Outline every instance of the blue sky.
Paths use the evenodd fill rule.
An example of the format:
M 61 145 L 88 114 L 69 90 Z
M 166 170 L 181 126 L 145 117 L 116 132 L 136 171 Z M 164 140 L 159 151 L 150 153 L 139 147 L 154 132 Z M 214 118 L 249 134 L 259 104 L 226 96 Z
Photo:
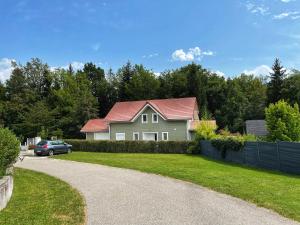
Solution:
M 85 62 L 91 61 L 106 69 L 111 67 L 115 70 L 129 60 L 134 63 L 141 63 L 155 72 L 161 72 L 168 69 L 177 68 L 194 61 L 213 71 L 217 71 L 227 76 L 234 76 L 243 72 L 261 74 L 267 73 L 275 57 L 279 57 L 286 68 L 300 68 L 300 0 L 255 0 L 251 1 L 233 0 L 222 1 L 218 0 L 203 1 L 195 0 L 176 1 L 172 0 L 71 0 L 38 0 L 0 0 L 0 79 L 6 80 L 10 70 L 9 61 L 13 59 L 19 62 L 24 63 L 34 57 L 40 58 L 52 67 L 63 67 L 71 63 L 78 69 Z

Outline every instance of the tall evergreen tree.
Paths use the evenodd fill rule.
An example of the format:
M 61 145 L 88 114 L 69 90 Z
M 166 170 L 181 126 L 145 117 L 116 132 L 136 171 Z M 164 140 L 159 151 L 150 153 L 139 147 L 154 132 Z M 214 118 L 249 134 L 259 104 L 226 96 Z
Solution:
M 129 100 L 129 97 L 126 92 L 126 87 L 132 78 L 135 72 L 133 67 L 129 61 L 128 61 L 126 65 L 121 68 L 118 72 L 119 80 L 120 78 L 119 85 L 119 99 L 120 101 L 124 101 Z
M 271 73 L 270 74 L 270 81 L 268 84 L 267 94 L 268 98 L 268 103 L 274 103 L 282 99 L 282 93 L 283 83 L 286 75 L 286 71 L 281 64 L 280 60 L 277 58 L 276 58 L 272 67 L 273 72 Z

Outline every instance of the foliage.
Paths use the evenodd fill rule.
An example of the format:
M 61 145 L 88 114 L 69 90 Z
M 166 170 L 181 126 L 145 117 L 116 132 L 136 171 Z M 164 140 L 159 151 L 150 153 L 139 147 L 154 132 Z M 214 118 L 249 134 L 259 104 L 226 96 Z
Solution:
M 269 132 L 269 138 L 273 141 L 278 141 L 276 140 L 285 141 L 300 141 L 300 114 L 298 105 L 291 106 L 283 100 L 282 100 L 274 104 L 270 104 L 268 108 L 266 108 L 266 120 L 267 128 Z
M 62 136 L 66 138 L 81 138 L 80 129 L 87 120 L 98 117 L 103 118 L 117 101 L 188 97 L 193 96 L 197 97 L 199 108 L 200 118 L 205 119 L 215 118 L 220 129 L 227 127 L 230 132 L 244 133 L 245 129 L 244 121 L 251 119 L 264 119 L 264 110 L 267 100 L 267 91 L 273 90 L 277 82 L 266 84 L 266 79 L 244 74 L 228 79 L 207 70 L 200 65 L 193 63 L 174 70 L 163 71 L 160 75 L 156 75 L 150 70 L 141 65 L 136 65 L 128 62 L 114 73 L 110 68 L 106 73 L 101 67 L 89 62 L 84 65 L 82 70 L 74 70 L 71 65 L 66 69 L 60 69 L 50 70 L 49 66 L 39 59 L 35 58 L 23 65 L 14 63 L 10 78 L 4 84 L 0 84 L 0 127 L 8 127 L 19 137 L 31 137 L 42 131 L 42 127 L 48 131 L 48 136 L 58 130 L 62 130 Z M 280 97 L 291 103 L 299 103 L 300 95 L 300 74 L 296 70 L 288 77 L 284 76 L 282 66 L 278 63 L 273 66 L 274 72 L 274 80 L 280 79 Z
M 207 122 L 203 121 L 196 127 L 195 139 L 191 144 L 188 149 L 188 153 L 197 154 L 201 152 L 201 140 L 211 140 L 217 137 L 217 135 L 215 132 L 217 128 L 217 126 L 215 126 Z
M 177 154 L 132 154 L 128 153 L 124 154 L 79 152 L 75 152 L 71 154 L 56 155 L 55 158 L 67 160 L 100 164 L 117 167 L 133 169 L 145 172 L 163 175 L 195 183 L 212 189 L 216 191 L 234 196 L 256 204 L 261 207 L 265 207 L 273 210 L 287 217 L 300 221 L 300 201 L 298 201 L 300 194 L 300 189 L 295 187 L 300 187 L 300 177 L 288 175 L 282 173 L 259 169 L 252 168 L 229 163 L 211 160 L 204 157 L 191 155 Z
M 226 152 L 229 151 L 239 151 L 243 149 L 246 141 L 254 141 L 256 140 L 255 136 L 251 135 L 245 135 L 229 136 L 225 136 L 219 135 L 219 136 L 211 141 L 212 145 L 213 146 L 218 150 L 222 153 L 221 154 L 222 158 L 226 158 Z
M 286 71 L 281 64 L 280 60 L 277 58 L 276 58 L 272 67 L 273 72 L 270 75 L 270 81 L 268 84 L 267 94 L 268 98 L 268 103 L 274 103 L 282 99 L 282 92 L 284 80 L 286 75 Z
M 45 174 L 24 169 L 16 168 L 14 172 L 14 185 L 13 194 L 6 208 L 1 211 L 0 216 L 0 224 L 11 225 L 23 224 L 40 225 L 82 225 L 85 221 L 85 203 L 79 192 L 63 181 Z
M 147 142 L 143 141 L 99 141 L 77 140 L 64 140 L 73 146 L 72 149 L 74 151 L 100 152 L 106 152 L 117 153 L 124 152 L 147 153 L 186 153 L 190 142 L 186 141 L 158 141 L 160 142 L 151 141 Z
M 19 142 L 15 135 L 9 130 L 4 128 L 0 128 L 0 176 L 4 175 L 6 171 L 6 170 L 16 159 L 20 151 Z

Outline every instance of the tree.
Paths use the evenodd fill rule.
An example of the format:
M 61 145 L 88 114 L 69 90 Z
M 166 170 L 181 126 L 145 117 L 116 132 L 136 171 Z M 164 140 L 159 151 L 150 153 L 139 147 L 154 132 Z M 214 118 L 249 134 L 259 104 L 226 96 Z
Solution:
M 280 60 L 277 58 L 276 58 L 272 67 L 273 72 L 271 73 L 270 74 L 270 81 L 268 84 L 267 94 L 268 96 L 268 103 L 274 103 L 282 99 L 282 91 L 284 79 L 286 75 L 286 71 L 281 64 Z
M 98 104 L 98 109 L 99 115 L 101 118 L 106 116 L 110 108 L 109 100 L 107 95 L 108 89 L 108 83 L 106 79 L 105 78 L 105 74 L 103 69 L 99 67 L 92 63 L 86 63 L 84 66 L 83 71 L 86 75 L 88 80 L 90 81 L 91 89 L 93 96 L 97 98 Z
M 151 71 L 147 70 L 141 65 L 135 65 L 134 74 L 127 84 L 126 85 L 125 92 L 128 99 L 129 100 L 130 100 L 153 99 L 157 97 L 157 93 L 159 86 L 159 82 L 155 76 Z
M 118 74 L 119 80 L 119 95 L 118 97 L 120 101 L 125 101 L 129 99 L 129 97 L 126 92 L 126 86 L 132 78 L 135 72 L 134 69 L 129 61 L 128 60 L 127 64 L 120 69 L 117 74 Z
M 270 104 L 268 108 L 267 107 L 265 111 L 266 115 L 266 122 L 270 140 L 275 141 L 279 140 L 282 141 L 300 141 L 300 114 L 298 105 L 296 103 L 293 107 L 283 100 L 281 100 L 274 104 Z
M 294 70 L 292 74 L 284 80 L 282 92 L 282 97 L 291 104 L 295 104 L 296 102 L 299 106 L 300 104 L 300 71 Z
M 23 70 L 24 75 L 29 88 L 33 91 L 34 95 L 34 96 L 37 100 L 41 100 L 43 97 L 47 97 L 49 94 L 52 83 L 52 78 L 50 74 L 50 70 L 48 65 L 43 63 L 40 59 L 36 58 L 34 58 L 30 60 L 32 61 L 26 63 L 26 66 L 23 66 L 22 70 Z

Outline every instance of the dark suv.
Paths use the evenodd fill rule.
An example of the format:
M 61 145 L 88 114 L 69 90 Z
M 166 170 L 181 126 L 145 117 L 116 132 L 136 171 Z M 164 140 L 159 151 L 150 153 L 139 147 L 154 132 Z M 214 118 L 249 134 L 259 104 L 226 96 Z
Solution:
M 71 153 L 71 151 L 72 145 L 70 145 L 60 140 L 52 140 L 54 141 L 47 140 L 43 140 L 39 142 L 34 149 L 35 156 L 36 155 L 47 155 L 51 156 L 55 154 L 64 153 Z

